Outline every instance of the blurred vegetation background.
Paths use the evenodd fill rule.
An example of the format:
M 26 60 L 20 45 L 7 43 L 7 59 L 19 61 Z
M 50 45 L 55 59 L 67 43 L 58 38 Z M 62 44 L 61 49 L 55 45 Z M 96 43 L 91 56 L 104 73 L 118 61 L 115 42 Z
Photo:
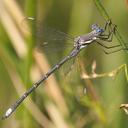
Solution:
M 90 46 L 81 53 L 74 64 L 72 69 L 68 75 L 62 75 L 61 71 L 57 71 L 54 75 L 50 76 L 48 80 L 42 84 L 46 86 L 41 86 L 25 100 L 12 116 L 5 120 L 0 121 L 0 128 L 42 128 L 105 128 L 127 128 L 128 124 L 128 115 L 118 107 L 123 103 L 128 103 L 128 92 L 127 94 L 128 86 L 123 67 L 114 78 L 107 75 L 107 72 L 110 72 L 127 62 L 128 53 L 123 51 L 107 55 L 95 44 Z M 6 109 L 18 99 L 26 90 L 44 74 L 57 62 L 67 55 L 68 49 L 63 45 L 65 49 L 55 53 L 49 52 L 47 55 L 44 51 L 40 52 L 36 49 L 36 43 L 41 42 L 40 38 L 35 38 L 36 32 L 36 25 L 41 28 L 45 23 L 46 25 L 74 36 L 80 35 L 91 31 L 90 27 L 93 23 L 97 23 L 102 26 L 105 24 L 105 19 L 100 14 L 100 13 L 96 7 L 94 0 L 20 0 L 1 0 L 0 3 L 0 115 L 2 116 Z M 118 30 L 127 44 L 128 32 L 128 2 L 125 0 L 105 0 L 101 2 L 112 20 L 112 22 L 118 26 Z M 90 74 L 93 67 L 99 74 L 106 73 L 106 76 L 93 79 L 82 79 L 82 73 Z M 34 17 L 38 22 L 34 22 L 35 27 L 29 27 L 24 17 Z M 114 37 L 112 44 L 119 44 L 118 40 Z M 97 65 L 93 64 L 94 60 Z M 68 69 L 68 65 L 65 64 L 67 69 Z

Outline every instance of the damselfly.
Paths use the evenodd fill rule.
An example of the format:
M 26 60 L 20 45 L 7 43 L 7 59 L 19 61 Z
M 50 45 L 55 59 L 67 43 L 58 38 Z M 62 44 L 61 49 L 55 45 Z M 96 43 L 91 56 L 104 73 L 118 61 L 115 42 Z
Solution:
M 111 20 L 108 20 L 105 25 L 104 28 L 101 28 L 99 25 L 95 24 L 92 25 L 92 30 L 91 32 L 84 35 L 79 36 L 75 38 L 74 37 L 73 43 L 74 41 L 73 48 L 69 54 L 59 62 L 55 65 L 43 76 L 42 77 L 40 80 L 33 84 L 31 88 L 27 91 L 11 106 L 5 113 L 2 117 L 2 119 L 8 118 L 17 108 L 24 100 L 29 94 L 30 94 L 44 81 L 53 73 L 58 69 L 65 63 L 69 60 L 77 56 L 81 50 L 82 50 L 91 44 L 95 42 L 96 43 L 102 47 L 104 52 L 107 54 L 113 53 L 116 52 L 123 50 L 127 50 L 127 48 L 125 48 L 120 45 L 107 46 L 105 43 L 106 42 L 111 42 L 113 38 L 113 34 L 115 33 L 116 29 L 116 25 L 112 24 Z M 111 51 L 106 51 L 106 49 L 111 49 Z M 117 48 L 119 49 L 114 49 Z M 101 41 L 103 42 L 100 42 Z

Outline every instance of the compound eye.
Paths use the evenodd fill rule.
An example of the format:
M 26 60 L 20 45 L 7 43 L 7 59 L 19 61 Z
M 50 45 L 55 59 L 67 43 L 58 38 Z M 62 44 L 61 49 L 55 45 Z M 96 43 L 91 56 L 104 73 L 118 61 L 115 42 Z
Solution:
M 94 30 L 98 28 L 98 25 L 97 24 L 93 24 L 91 28 L 93 29 L 91 30 Z
M 95 30 L 98 32 L 96 33 L 100 33 L 104 32 L 104 30 L 99 28 L 100 29 Z

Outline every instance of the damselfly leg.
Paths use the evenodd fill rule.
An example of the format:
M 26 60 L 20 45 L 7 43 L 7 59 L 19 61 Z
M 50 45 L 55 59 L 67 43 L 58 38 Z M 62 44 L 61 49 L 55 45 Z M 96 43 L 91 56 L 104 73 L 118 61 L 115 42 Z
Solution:
M 106 23 L 105 27 L 104 28 L 104 32 L 108 31 L 109 32 L 105 34 L 101 34 L 99 37 L 102 41 L 111 42 L 113 38 L 114 33 L 115 35 L 116 28 L 117 26 L 113 24 L 112 24 L 111 20 L 108 20 Z
M 105 48 L 103 50 L 105 54 L 109 54 L 124 50 L 128 50 L 127 46 L 126 48 L 123 48 L 121 44 L 118 44 L 109 46 L 104 43 L 107 42 L 105 43 L 110 42 L 112 42 L 113 38 L 114 33 L 115 34 L 117 26 L 114 24 L 112 24 L 111 20 L 108 20 L 105 25 L 104 29 L 104 33 L 107 31 L 109 32 L 105 34 L 101 34 L 102 35 L 98 36 L 99 37 L 99 41 L 96 41 L 98 45 L 99 44 L 101 47 Z M 111 48 L 111 51 L 106 51 L 109 50 L 110 50 Z M 100 42 L 101 41 L 103 42 Z M 116 49 L 117 48 L 119 49 Z

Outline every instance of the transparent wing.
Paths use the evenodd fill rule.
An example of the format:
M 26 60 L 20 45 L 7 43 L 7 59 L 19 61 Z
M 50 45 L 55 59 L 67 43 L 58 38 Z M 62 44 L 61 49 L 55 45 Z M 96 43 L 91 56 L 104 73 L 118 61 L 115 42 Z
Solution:
M 78 78 L 80 73 L 80 67 L 81 69 L 80 65 L 80 61 L 79 63 L 80 56 L 76 56 L 78 57 L 73 58 L 69 61 L 67 62 L 61 67 L 59 73 L 60 71 L 60 75 L 64 76 L 61 78 L 65 78 L 66 81 L 70 81 L 70 82 L 74 81 L 74 77 L 76 80 Z
M 60 71 L 60 73 L 62 76 L 66 76 L 66 77 L 70 76 L 70 75 L 73 70 L 75 66 L 75 60 L 77 59 L 73 58 L 72 59 L 65 63 L 62 67 Z
M 69 34 L 65 34 L 65 33 L 54 29 L 49 27 L 43 26 L 39 28 L 39 26 L 38 26 L 36 35 L 37 39 L 37 49 L 38 47 L 39 51 L 42 51 L 46 53 L 52 52 L 53 53 L 58 52 L 63 50 L 67 47 L 68 47 L 72 48 L 73 46 L 74 39 L 73 37 L 68 35 Z
M 47 26 L 45 23 L 45 25 L 31 17 L 27 17 L 23 20 L 22 25 L 26 21 L 27 21 L 29 26 L 34 30 L 34 34 L 31 35 L 36 39 L 36 44 L 38 51 L 43 52 L 41 51 L 48 53 L 46 52 L 50 52 L 54 53 L 60 51 L 61 51 L 67 47 L 71 47 L 72 49 L 74 42 L 73 44 L 74 40 L 74 36 L 73 38 L 72 36 L 60 31 Z

